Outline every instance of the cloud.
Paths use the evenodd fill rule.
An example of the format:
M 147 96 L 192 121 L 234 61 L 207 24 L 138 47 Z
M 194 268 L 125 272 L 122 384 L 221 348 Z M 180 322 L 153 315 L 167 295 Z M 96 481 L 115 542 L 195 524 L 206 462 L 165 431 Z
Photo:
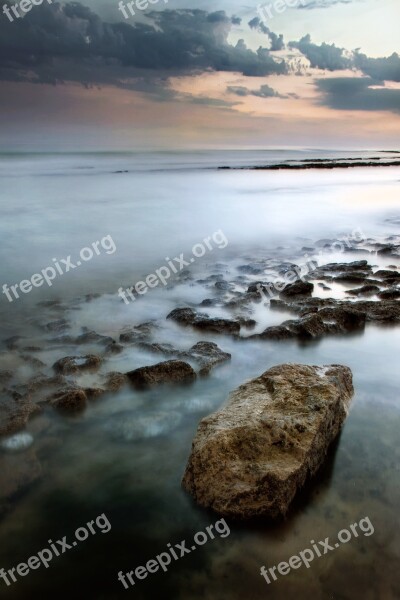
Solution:
M 349 52 L 332 44 L 323 43 L 319 45 L 312 43 L 310 35 L 308 34 L 297 42 L 293 41 L 289 42 L 289 47 L 298 49 L 310 62 L 312 67 L 331 71 L 351 69 L 358 69 L 364 74 L 374 79 L 381 81 L 391 81 L 400 82 L 400 56 L 395 52 L 390 57 L 370 58 L 363 54 L 358 50 L 353 52 Z
M 377 87 L 377 82 L 370 78 L 340 78 L 320 79 L 316 81 L 317 89 L 324 94 L 320 103 L 331 108 L 339 110 L 376 111 L 387 111 L 396 113 L 400 113 L 400 89 L 389 89 L 382 87 Z
M 268 85 L 264 84 L 257 90 L 252 90 L 244 86 L 227 86 L 227 92 L 234 94 L 240 97 L 253 96 L 264 98 L 278 97 L 281 98 L 287 98 L 287 96 L 281 95 Z
M 400 82 L 400 57 L 397 53 L 393 53 L 390 57 L 376 58 L 369 58 L 364 54 L 362 54 L 357 51 L 355 54 L 354 61 L 355 66 L 365 74 L 375 79 L 382 81 L 391 81 Z
M 293 41 L 289 43 L 289 47 L 298 49 L 310 62 L 312 67 L 322 69 L 326 69 L 331 71 L 340 70 L 344 70 L 352 67 L 352 60 L 344 54 L 344 49 L 338 47 L 333 44 L 329 44 L 323 43 L 319 46 L 311 42 L 311 38 L 309 34 L 306 34 L 299 42 Z
M 260 32 L 266 34 L 269 38 L 271 44 L 270 49 L 272 51 L 279 51 L 285 48 L 284 40 L 282 34 L 278 35 L 273 32 L 267 27 L 262 23 L 258 17 L 254 17 L 248 24 L 251 29 L 255 29 Z
M 0 79 L 12 81 L 34 81 L 42 83 L 56 83 L 62 81 L 75 81 L 87 84 L 113 83 L 119 86 L 121 78 L 134 75 L 139 70 L 165 72 L 171 75 L 210 70 L 242 73 L 246 76 L 262 76 L 287 73 L 287 66 L 283 60 L 276 60 L 266 48 L 260 48 L 255 52 L 247 48 L 242 39 L 234 46 L 227 41 L 235 18 L 228 17 L 224 11 L 208 12 L 196 9 L 155 11 L 145 14 L 150 23 L 107 23 L 87 7 L 77 2 L 68 4 L 55 4 L 38 6 L 23 18 L 10 23 L 7 19 L 0 20 Z
M 304 9 L 308 10 L 319 9 L 329 8 L 336 5 L 341 4 L 350 4 L 354 2 L 354 0 L 312 0 L 307 3 L 302 3 L 297 7 L 300 9 Z M 358 0 L 363 1 L 365 0 Z

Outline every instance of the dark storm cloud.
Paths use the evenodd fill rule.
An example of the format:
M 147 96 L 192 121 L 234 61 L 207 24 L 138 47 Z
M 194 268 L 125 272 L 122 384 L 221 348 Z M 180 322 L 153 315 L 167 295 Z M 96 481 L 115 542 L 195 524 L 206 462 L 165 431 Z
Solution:
M 253 96 L 264 98 L 278 97 L 281 98 L 287 98 L 287 96 L 282 95 L 277 92 L 269 86 L 265 84 L 261 86 L 258 90 L 252 90 L 244 86 L 227 86 L 227 92 L 232 93 L 240 97 Z
M 372 78 L 381 81 L 391 81 L 400 82 L 400 56 L 395 52 L 390 57 L 374 58 L 370 58 L 356 50 L 350 53 L 332 44 L 323 43 L 319 45 L 312 43 L 309 33 L 298 41 L 289 42 L 289 48 L 296 48 L 309 60 L 312 67 L 332 71 L 350 69 L 357 69 Z
M 270 49 L 272 51 L 277 51 L 282 50 L 285 46 L 282 34 L 278 35 L 273 32 L 267 27 L 261 21 L 258 17 L 254 17 L 248 24 L 250 28 L 258 31 L 267 35 L 270 41 L 271 46 Z
M 299 42 L 293 41 L 289 43 L 289 47 L 298 49 L 303 55 L 307 57 L 310 62 L 312 67 L 317 68 L 331 70 L 329 71 L 342 70 L 352 67 L 352 60 L 344 55 L 344 49 L 338 47 L 333 44 L 329 44 L 323 43 L 319 45 L 312 43 L 310 35 L 308 34 L 299 40 Z
M 382 81 L 391 81 L 400 82 L 400 57 L 397 53 L 393 53 L 390 57 L 382 58 L 369 58 L 364 54 L 357 52 L 355 54 L 354 63 L 357 68 L 367 75 L 375 79 Z
M 385 111 L 400 113 L 400 90 L 373 87 L 378 83 L 370 78 L 333 78 L 331 79 L 321 79 L 316 82 L 318 90 L 323 93 L 323 97 L 320 103 L 331 108 L 341 110 Z
M 9 22 L 6 18 L 0 19 L 0 78 L 8 80 L 30 80 L 49 83 L 64 80 L 92 83 L 117 82 L 125 69 L 124 77 L 129 77 L 136 70 L 141 69 L 178 74 L 207 70 L 239 72 L 247 76 L 262 76 L 285 73 L 287 69 L 285 62 L 274 59 L 266 48 L 259 48 L 256 53 L 247 48 L 242 39 L 234 46 L 228 43 L 228 36 L 232 27 L 232 21 L 237 22 L 236 18 L 228 17 L 224 11 L 208 12 L 201 10 L 170 10 L 148 13 L 149 23 L 106 23 L 98 15 L 78 2 L 64 5 L 56 4 L 38 6 L 22 19 Z

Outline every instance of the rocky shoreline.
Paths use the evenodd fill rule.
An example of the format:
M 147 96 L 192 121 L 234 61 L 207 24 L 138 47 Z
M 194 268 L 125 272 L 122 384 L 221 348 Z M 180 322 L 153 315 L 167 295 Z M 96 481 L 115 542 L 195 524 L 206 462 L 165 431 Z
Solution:
M 55 411 L 62 418 L 71 418 L 84 412 L 90 404 L 130 386 L 136 392 L 160 385 L 192 385 L 199 379 L 210 376 L 213 370 L 223 364 L 229 365 L 232 354 L 224 349 L 224 337 L 241 342 L 237 352 L 245 351 L 245 345 L 257 340 L 272 343 L 294 340 L 302 344 L 333 335 L 347 335 L 362 332 L 369 323 L 394 326 L 400 323 L 400 236 L 391 236 L 378 242 L 374 238 L 345 249 L 346 253 L 367 255 L 368 259 L 320 265 L 276 291 L 274 280 L 295 269 L 300 272 L 299 265 L 279 258 L 279 253 L 268 258 L 250 257 L 248 262 L 231 266 L 222 263 L 213 266 L 215 272 L 197 280 L 188 272 L 182 272 L 174 285 L 203 286 L 206 295 L 200 302 L 178 306 L 164 315 L 164 319 L 148 321 L 125 327 L 115 335 L 104 335 L 83 326 L 76 334 L 72 333 L 69 315 L 85 304 L 95 302 L 100 298 L 94 295 L 78 300 L 72 306 L 59 301 L 42 302 L 40 309 L 51 318 L 38 324 L 36 337 L 15 336 L 4 341 L 4 349 L 0 356 L 0 448 L 3 474 L 0 497 L 0 512 L 39 479 L 42 470 L 34 445 L 27 450 L 25 433 L 28 426 L 38 430 L 45 429 L 48 411 Z M 127 371 L 115 371 L 107 365 L 117 357 L 122 357 L 134 348 L 160 361 L 134 365 Z M 164 339 L 160 332 L 166 326 L 191 333 L 191 337 L 196 336 L 196 342 L 179 346 Z M 260 314 L 271 314 L 292 313 L 295 317 L 260 329 Z M 322 239 L 306 251 L 313 252 L 335 241 Z M 19 365 L 20 372 L 29 373 L 22 381 L 17 377 L 10 363 Z M 271 509 L 270 513 L 283 514 L 288 506 L 290 493 L 279 510 Z M 313 469 L 307 469 L 295 485 L 297 489 Z M 383 268 L 375 264 L 378 258 L 390 263 Z M 185 475 L 185 486 L 193 492 L 193 484 L 189 484 L 189 475 Z M 54 351 L 61 357 L 49 362 L 48 358 Z M 334 433 L 326 438 L 322 455 Z M 15 452 L 24 449 L 21 459 Z M 217 342 L 209 340 L 210 336 L 218 337 Z

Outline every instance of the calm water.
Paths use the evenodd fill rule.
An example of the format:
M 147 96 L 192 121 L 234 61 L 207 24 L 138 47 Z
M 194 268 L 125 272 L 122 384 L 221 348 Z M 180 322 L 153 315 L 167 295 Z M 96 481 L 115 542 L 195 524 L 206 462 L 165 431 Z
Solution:
M 7 588 L 0 579 L 1 597 L 26 599 L 35 597 L 140 598 L 166 597 L 176 600 L 299 599 L 314 597 L 321 600 L 394 600 L 400 597 L 398 566 L 400 551 L 398 510 L 400 498 L 398 433 L 400 413 L 398 356 L 400 329 L 368 326 L 364 335 L 330 338 L 311 344 L 234 341 L 225 337 L 204 336 L 232 354 L 232 361 L 190 387 L 165 388 L 139 393 L 126 388 L 92 403 L 84 415 L 73 419 L 60 418 L 48 409 L 27 427 L 34 437 L 33 447 L 19 455 L 22 460 L 34 456 L 41 462 L 43 477 L 20 498 L 0 522 L 0 568 L 12 568 L 47 546 L 48 539 L 73 538 L 76 529 L 105 512 L 112 525 L 110 533 L 93 536 L 53 562 Z M 53 319 L 55 314 L 36 305 L 41 299 L 60 298 L 70 307 L 63 315 L 71 322 L 73 334 L 84 326 L 115 337 L 124 326 L 136 325 L 151 318 L 161 320 L 155 339 L 186 349 L 201 338 L 163 319 L 171 309 L 185 302 L 199 302 L 211 294 L 207 287 L 193 283 L 154 290 L 128 307 L 115 295 L 118 288 L 132 283 L 165 263 L 165 257 L 188 253 L 193 245 L 221 228 L 229 241 L 227 248 L 216 248 L 190 267 L 195 280 L 213 272 L 217 263 L 223 263 L 230 274 L 253 257 L 277 254 L 289 259 L 316 239 L 348 234 L 360 227 L 368 238 L 400 233 L 389 219 L 399 218 L 399 169 L 283 173 L 216 172 L 212 165 L 259 162 L 259 157 L 195 154 L 184 157 L 164 154 L 146 157 L 133 155 L 101 156 L 4 157 L 1 161 L 1 283 L 13 284 L 52 264 L 52 259 L 78 255 L 81 248 L 110 234 L 118 250 L 112 255 L 103 254 L 56 280 L 52 288 L 38 288 L 11 304 L 2 296 L 0 304 L 3 316 L 2 338 L 22 332 L 32 343 L 42 339 L 36 324 Z M 239 525 L 229 521 L 230 537 L 213 540 L 170 566 L 168 573 L 152 575 L 125 592 L 116 574 L 137 568 L 173 544 L 188 540 L 217 520 L 217 516 L 195 506 L 179 485 L 199 420 L 222 404 L 231 389 L 283 361 L 315 364 L 344 363 L 353 369 L 356 394 L 341 437 L 316 481 L 300 496 L 286 522 L 272 527 L 266 524 Z M 335 539 L 338 531 L 368 515 L 375 529 L 373 536 L 356 538 L 323 557 L 268 586 L 260 575 L 260 565 L 273 566 L 310 546 L 310 540 Z M 162 359 L 132 347 L 110 359 L 100 372 L 125 371 Z M 34 354 L 48 366 L 40 370 L 49 375 L 55 359 L 76 352 L 76 347 L 53 348 L 42 341 L 42 351 Z M 21 363 L 15 353 L 0 354 L 0 368 L 13 368 L 20 381 L 27 380 L 36 370 Z M 286 316 L 258 306 L 257 317 L 263 325 L 282 322 Z M 94 302 L 73 304 L 72 299 L 94 292 L 105 294 Z M 88 386 L 95 382 L 94 375 L 83 375 L 79 382 Z M 97 346 L 85 346 L 85 351 L 99 351 Z M 373 262 L 382 266 L 393 260 Z M 222 315 L 221 309 L 207 312 Z

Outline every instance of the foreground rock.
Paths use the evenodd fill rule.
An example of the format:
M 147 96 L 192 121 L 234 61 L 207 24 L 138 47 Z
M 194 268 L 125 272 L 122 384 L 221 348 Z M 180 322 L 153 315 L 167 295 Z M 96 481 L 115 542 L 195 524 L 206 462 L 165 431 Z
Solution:
M 288 364 L 284 364 L 270 369 L 259 377 L 241 386 L 232 393 L 226 405 L 221 409 L 200 422 L 183 479 L 183 486 L 201 506 L 212 508 L 221 515 L 243 519 L 261 516 L 275 518 L 286 514 L 293 499 L 308 477 L 315 474 L 323 462 L 329 446 L 338 434 L 346 417 L 353 393 L 352 374 L 348 367 L 335 365 L 322 367 Z
M 196 374 L 192 367 L 187 363 L 179 360 L 170 360 L 150 366 L 143 367 L 129 372 L 126 374 L 129 379 L 135 386 L 139 388 L 166 383 L 188 383 L 194 381 L 196 378 Z

